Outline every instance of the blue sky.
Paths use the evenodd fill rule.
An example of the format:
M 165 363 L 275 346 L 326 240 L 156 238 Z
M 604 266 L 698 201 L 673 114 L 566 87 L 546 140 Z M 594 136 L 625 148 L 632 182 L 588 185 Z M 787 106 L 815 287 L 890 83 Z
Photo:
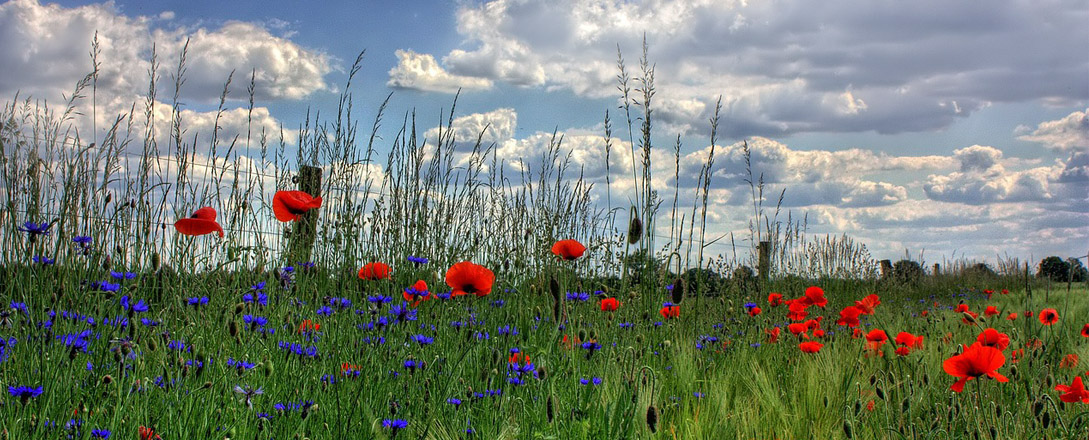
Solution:
M 672 138 L 683 136 L 682 173 L 697 174 L 708 143 L 708 119 L 718 96 L 724 103 L 710 219 L 713 232 L 747 232 L 747 189 L 736 180 L 738 141 L 750 140 L 757 169 L 763 172 L 773 193 L 786 189 L 786 207 L 796 216 L 809 214 L 811 234 L 847 234 L 867 244 L 875 257 L 897 259 L 907 251 L 933 261 L 959 256 L 992 261 L 997 254 L 1039 259 L 1047 255 L 1085 255 L 1089 241 L 1089 73 L 1089 6 L 1082 1 L 901 2 L 709 0 L 608 2 L 581 0 L 534 2 L 515 0 L 443 2 L 276 1 L 160 2 L 20 1 L 0 4 L 0 65 L 11 67 L 0 83 L 0 96 L 7 100 L 17 92 L 55 101 L 90 69 L 86 54 L 95 29 L 107 43 L 108 110 L 122 111 L 146 92 L 146 61 L 154 40 L 167 73 L 183 40 L 191 38 L 190 68 L 182 97 L 196 132 L 213 106 L 229 71 L 260 73 L 258 99 L 263 127 L 299 126 L 308 108 L 332 114 L 349 65 L 361 49 L 367 52 L 354 92 L 362 126 L 368 124 L 382 98 L 394 91 L 387 122 L 415 109 L 424 128 L 434 126 L 460 86 L 456 123 L 466 135 L 490 123 L 489 136 L 505 159 L 538 160 L 548 134 L 558 129 L 591 180 L 601 180 L 601 120 L 607 109 L 618 122 L 615 61 L 617 45 L 634 71 L 645 34 L 656 69 L 658 156 L 655 185 L 664 194 L 679 184 L 682 197 L 694 197 L 692 182 L 672 180 Z M 244 80 L 236 78 L 230 107 L 244 107 Z M 631 183 L 616 175 L 619 191 Z

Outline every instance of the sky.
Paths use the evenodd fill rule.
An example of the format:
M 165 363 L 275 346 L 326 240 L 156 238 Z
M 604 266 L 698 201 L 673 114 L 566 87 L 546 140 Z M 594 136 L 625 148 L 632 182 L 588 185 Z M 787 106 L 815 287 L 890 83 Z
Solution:
M 386 120 L 398 120 L 413 110 L 424 127 L 435 127 L 460 91 L 454 116 L 458 139 L 468 141 L 488 126 L 484 137 L 508 163 L 538 163 L 553 131 L 564 134 L 564 147 L 589 180 L 604 188 L 603 117 L 609 111 L 616 131 L 623 116 L 616 78 L 618 50 L 630 74 L 637 76 L 644 38 L 654 67 L 653 128 L 654 188 L 664 195 L 679 187 L 683 205 L 695 197 L 696 178 L 710 150 L 710 120 L 720 99 L 722 104 L 709 199 L 709 236 L 731 232 L 747 236 L 752 205 L 740 143 L 751 146 L 753 171 L 764 177 L 771 206 L 783 190 L 783 212 L 808 220 L 808 234 L 845 234 L 866 245 L 875 258 L 970 259 L 989 262 L 1004 256 L 1037 261 L 1048 255 L 1072 256 L 1089 254 L 1089 3 L 1080 0 L 860 2 L 844 0 L 534 1 L 381 2 L 369 1 L 117 1 L 109 2 L 12 0 L 0 5 L 0 99 L 29 96 L 58 104 L 91 69 L 90 43 L 97 31 L 101 46 L 98 126 L 146 99 L 153 46 L 163 73 L 156 105 L 169 109 L 170 75 L 187 38 L 189 42 L 181 99 L 192 134 L 207 135 L 227 77 L 235 72 L 221 125 L 226 131 L 243 127 L 250 74 L 256 78 L 255 124 L 270 131 L 300 126 L 309 110 L 333 114 L 353 60 L 366 51 L 352 90 L 361 126 L 368 126 L 380 103 L 392 92 Z M 630 164 L 626 134 L 615 133 L 618 147 L 611 158 L 613 205 L 624 205 L 634 183 L 616 170 Z M 674 145 L 681 138 L 680 179 L 673 179 Z M 391 139 L 399 124 L 388 123 L 384 138 Z

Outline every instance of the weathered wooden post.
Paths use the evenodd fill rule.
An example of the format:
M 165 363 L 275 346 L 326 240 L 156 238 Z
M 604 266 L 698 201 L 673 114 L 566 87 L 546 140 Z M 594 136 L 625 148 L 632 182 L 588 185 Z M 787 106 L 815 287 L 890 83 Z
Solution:
M 768 281 L 770 274 L 770 254 L 771 250 L 769 241 L 760 241 L 758 248 L 758 276 L 762 287 L 765 286 Z
M 289 249 L 289 260 L 286 264 L 295 264 L 310 261 L 314 242 L 316 238 L 316 227 L 319 214 L 322 210 L 318 209 L 313 209 L 301 215 L 294 223 L 291 235 Z M 322 171 L 319 167 L 303 165 L 299 171 L 297 180 L 298 190 L 308 193 L 313 197 L 321 197 L 321 181 Z
M 933 266 L 933 276 L 935 276 L 935 277 L 940 275 L 940 264 L 936 263 L 934 263 Z

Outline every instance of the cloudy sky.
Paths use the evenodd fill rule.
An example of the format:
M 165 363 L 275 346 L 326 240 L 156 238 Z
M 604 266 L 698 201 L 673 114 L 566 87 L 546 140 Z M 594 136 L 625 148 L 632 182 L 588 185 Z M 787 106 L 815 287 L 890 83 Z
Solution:
M 655 72 L 655 188 L 670 195 L 676 185 L 690 199 L 709 146 L 709 123 L 718 98 L 723 103 L 710 200 L 709 230 L 747 235 L 751 204 L 739 142 L 749 141 L 754 171 L 763 175 L 773 203 L 784 188 L 783 206 L 795 217 L 808 216 L 810 234 L 847 234 L 868 246 L 875 257 L 894 259 L 923 252 L 928 262 L 963 257 L 993 261 L 999 255 L 1038 260 L 1047 255 L 1085 255 L 1089 248 L 1089 4 L 1082 0 L 861 2 L 844 0 L 536 1 L 383 2 L 338 0 L 302 3 L 291 1 L 119 1 L 109 2 L 13 0 L 0 5 L 0 95 L 6 102 L 17 94 L 59 102 L 90 69 L 89 47 L 96 30 L 102 47 L 98 103 L 105 114 L 124 112 L 147 95 L 149 59 L 154 44 L 167 82 L 185 41 L 189 40 L 186 78 L 181 97 L 192 134 L 210 131 L 212 115 L 229 73 L 237 72 L 221 125 L 228 128 L 245 123 L 249 74 L 257 78 L 255 122 L 271 131 L 300 126 L 308 109 L 332 113 L 352 61 L 361 50 L 367 50 L 354 90 L 357 110 L 366 122 L 389 92 L 392 120 L 415 108 L 423 124 L 436 125 L 460 88 L 456 123 L 460 139 L 474 138 L 484 126 L 499 155 L 513 162 L 538 160 L 554 129 L 565 135 L 564 144 L 587 177 L 604 187 L 603 115 L 610 110 L 614 124 L 621 119 L 616 81 L 618 48 L 634 74 L 645 37 Z M 632 184 L 618 172 L 631 158 L 614 155 L 613 200 Z M 673 143 L 682 138 L 681 179 L 673 179 Z M 159 101 L 168 100 L 173 87 L 161 86 Z

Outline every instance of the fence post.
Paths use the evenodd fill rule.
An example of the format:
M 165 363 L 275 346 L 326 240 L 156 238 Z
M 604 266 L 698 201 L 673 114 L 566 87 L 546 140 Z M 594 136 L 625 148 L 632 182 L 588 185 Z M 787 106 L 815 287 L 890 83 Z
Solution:
M 770 241 L 760 241 L 758 249 L 759 254 L 758 259 L 758 276 L 763 287 L 766 284 L 770 275 L 770 250 Z
M 891 260 L 886 259 L 880 261 L 881 278 L 886 279 L 891 276 L 893 267 L 892 266 Z
M 321 209 L 313 209 L 303 214 L 294 223 L 291 234 L 287 264 L 295 264 L 310 261 L 314 242 L 316 238 L 316 225 Z M 314 197 L 321 197 L 321 183 L 322 169 L 317 167 L 304 165 L 299 170 L 297 183 L 299 190 L 307 193 Z
M 938 263 L 934 263 L 933 266 L 933 276 L 935 276 L 935 277 L 940 275 L 940 264 Z

